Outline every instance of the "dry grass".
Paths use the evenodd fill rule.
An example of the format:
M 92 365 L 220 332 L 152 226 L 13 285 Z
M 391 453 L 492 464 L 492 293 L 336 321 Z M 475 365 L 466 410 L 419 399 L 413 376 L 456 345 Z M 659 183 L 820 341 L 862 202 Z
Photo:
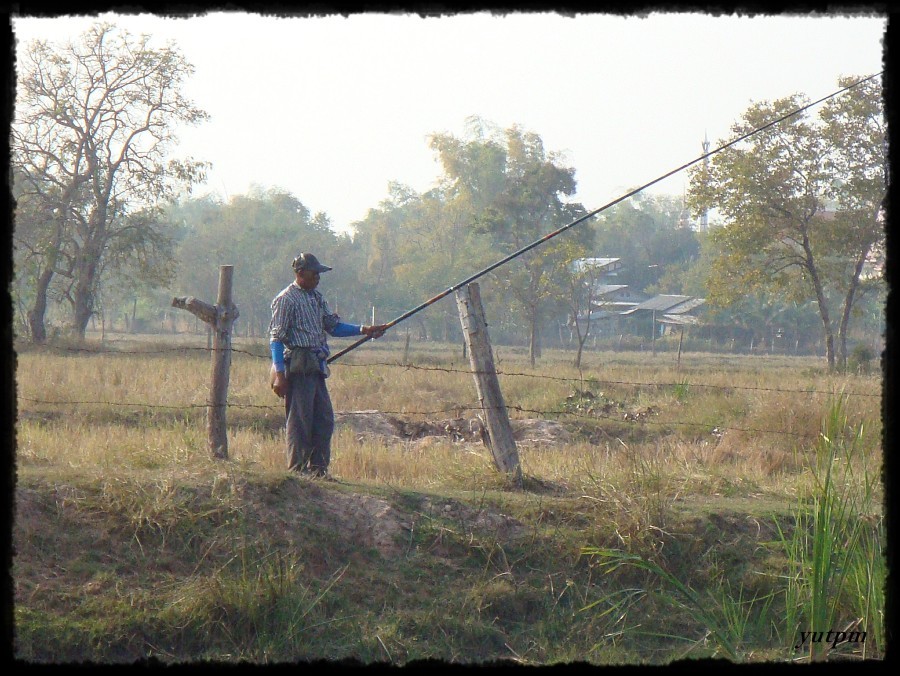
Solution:
M 606 661 L 645 659 L 658 648 L 623 653 L 616 638 L 625 627 L 571 619 L 596 595 L 599 583 L 573 552 L 586 543 L 600 543 L 668 563 L 696 581 L 714 580 L 717 563 L 708 559 L 722 533 L 693 535 L 699 514 L 746 512 L 747 523 L 762 522 L 773 510 L 783 512 L 811 487 L 810 466 L 834 393 L 849 392 L 843 410 L 850 425 L 863 427 L 858 446 L 873 467 L 881 465 L 881 383 L 877 377 L 828 375 L 814 359 L 684 354 L 677 370 L 671 354 L 588 352 L 581 371 L 571 368 L 571 353 L 548 350 L 535 370 L 528 368 L 525 351 L 500 347 L 497 360 L 503 392 L 512 418 L 557 420 L 570 432 L 565 441 L 531 441 L 518 444 L 526 491 L 509 491 L 482 443 L 444 437 L 404 438 L 360 433 L 348 425 L 339 426 L 333 444 L 331 472 L 343 482 L 334 490 L 358 499 L 362 511 L 391 495 L 397 511 L 408 501 L 418 522 L 406 545 L 436 558 L 414 576 L 447 595 L 413 611 L 390 584 L 411 559 L 386 562 L 383 570 L 356 566 L 353 585 L 310 621 L 328 623 L 344 602 L 351 610 L 375 594 L 379 606 L 406 610 L 379 615 L 345 641 L 367 648 L 370 659 L 380 659 L 386 646 L 396 655 L 457 655 L 476 642 L 481 655 L 507 655 L 503 640 L 536 661 L 565 659 L 565 645 L 587 632 L 597 632 L 591 658 Z M 297 588 L 300 562 L 329 590 L 339 561 L 361 558 L 353 542 L 337 543 L 327 525 L 319 532 L 293 515 L 296 501 L 318 510 L 324 495 L 295 486 L 285 469 L 282 403 L 268 390 L 268 363 L 262 346 L 238 342 L 233 358 L 229 392 L 229 464 L 211 460 L 205 444 L 210 359 L 202 350 L 153 353 L 172 344 L 127 344 L 145 355 L 24 350 L 18 357 L 17 469 L 19 513 L 39 515 L 17 527 L 27 546 L 14 571 L 17 599 L 28 599 L 16 622 L 33 621 L 35 638 L 45 631 L 64 643 L 65 631 L 49 627 L 38 613 L 87 598 L 148 613 L 157 621 L 196 622 L 198 646 L 221 622 L 219 605 L 268 603 L 289 614 L 271 579 Z M 409 368 L 401 367 L 402 343 L 379 340 L 333 365 L 329 388 L 337 412 L 382 411 L 409 423 L 475 417 L 477 399 L 471 374 L 456 347 L 413 346 Z M 437 500 L 511 514 L 539 545 L 523 546 L 518 563 L 507 558 L 516 547 L 440 520 L 428 505 Z M 149 588 L 120 595 L 121 572 L 112 573 L 89 557 L 98 547 L 122 546 L 137 567 L 151 562 Z M 70 570 L 71 598 L 53 598 L 40 567 L 61 551 L 89 558 Z M 247 516 L 247 492 L 255 481 L 269 487 L 255 516 L 282 524 L 306 547 L 301 558 L 275 530 L 256 529 Z M 410 636 L 447 632 L 430 653 L 413 650 Z M 231 578 L 217 577 L 250 542 L 254 553 Z M 539 606 L 551 620 L 537 635 L 521 617 Z M 500 611 L 518 628 L 499 640 L 492 612 Z M 41 528 L 49 513 L 66 529 L 64 537 Z M 304 609 L 322 592 L 311 585 L 302 588 Z M 321 629 L 321 650 L 330 650 L 329 631 Z M 257 634 L 265 620 L 248 610 Z M 660 607 L 644 620 L 668 617 Z M 157 614 L 145 604 L 160 604 L 168 610 Z M 471 561 L 481 568 L 466 576 Z M 35 564 L 23 575 L 23 560 Z M 73 505 L 81 521 L 71 522 Z
M 800 470 L 816 439 L 831 391 L 881 395 L 877 377 L 828 376 L 814 359 L 779 357 L 773 365 L 759 357 L 715 358 L 714 368 L 704 367 L 702 355 L 684 355 L 681 371 L 674 368 L 669 354 L 587 353 L 581 372 L 571 368 L 569 353 L 548 351 L 538 369 L 531 371 L 522 357 L 500 347 L 501 384 L 512 418 L 543 418 L 557 420 L 580 432 L 569 446 L 520 450 L 526 473 L 549 480 L 586 485 L 600 477 L 616 477 L 630 458 L 645 457 L 660 474 L 680 476 L 682 485 L 707 485 L 719 475 L 742 476 L 763 484 Z M 167 469 L 205 461 L 205 407 L 209 378 L 209 358 L 202 350 L 155 354 L 26 353 L 19 356 L 19 461 L 25 465 L 78 467 Z M 410 421 L 474 417 L 478 412 L 473 380 L 459 354 L 446 351 L 443 363 L 432 353 L 411 357 L 412 368 L 399 367 L 399 346 L 388 342 L 373 349 L 363 348 L 334 366 L 329 386 L 336 411 L 382 411 Z M 415 485 L 489 471 L 490 459 L 484 448 L 463 450 L 451 441 L 361 439 L 347 430 L 339 430 L 334 443 L 333 472 L 351 479 Z M 230 457 L 276 473 L 283 466 L 282 404 L 267 388 L 267 360 L 236 351 L 233 357 L 229 391 Z M 878 451 L 880 434 L 880 396 L 850 396 L 847 413 L 853 422 L 866 421 L 867 445 Z M 594 398 L 576 409 L 568 397 L 586 391 Z M 30 400 L 88 402 L 83 404 L 42 404 Z M 237 344 L 236 348 L 264 354 L 259 348 Z

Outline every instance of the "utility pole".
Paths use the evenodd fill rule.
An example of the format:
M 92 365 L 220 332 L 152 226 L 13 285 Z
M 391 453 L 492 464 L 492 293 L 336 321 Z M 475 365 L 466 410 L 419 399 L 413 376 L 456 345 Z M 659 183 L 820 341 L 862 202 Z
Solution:
M 708 230 L 708 210 L 705 207 L 701 215 L 700 228 L 701 232 L 706 233 Z M 705 131 L 704 139 L 702 146 L 704 155 L 708 155 L 710 146 L 707 133 Z M 704 157 L 704 168 L 707 175 L 709 170 L 709 157 Z

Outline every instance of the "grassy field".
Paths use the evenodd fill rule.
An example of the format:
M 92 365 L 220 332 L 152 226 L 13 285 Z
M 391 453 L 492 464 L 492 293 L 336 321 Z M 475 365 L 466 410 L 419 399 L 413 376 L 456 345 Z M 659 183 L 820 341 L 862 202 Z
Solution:
M 229 390 L 229 461 L 214 461 L 206 448 L 206 407 L 211 369 L 204 339 L 115 340 L 103 349 L 20 348 L 18 355 L 17 483 L 14 546 L 15 656 L 28 662 L 236 661 L 349 660 L 403 664 L 428 658 L 457 662 L 639 664 L 715 656 L 741 661 L 883 658 L 884 560 L 880 376 L 828 375 L 817 358 L 684 354 L 678 369 L 671 353 L 586 352 L 580 372 L 571 367 L 572 353 L 548 351 L 533 371 L 524 349 L 498 347 L 495 359 L 510 415 L 520 432 L 519 454 L 526 485 L 519 491 L 494 469 L 490 452 L 470 430 L 478 412 L 474 384 L 458 346 L 413 344 L 405 367 L 401 341 L 369 343 L 333 365 L 329 386 L 338 417 L 331 470 L 337 483 L 311 481 L 286 473 L 280 401 L 269 391 L 265 346 L 236 341 Z

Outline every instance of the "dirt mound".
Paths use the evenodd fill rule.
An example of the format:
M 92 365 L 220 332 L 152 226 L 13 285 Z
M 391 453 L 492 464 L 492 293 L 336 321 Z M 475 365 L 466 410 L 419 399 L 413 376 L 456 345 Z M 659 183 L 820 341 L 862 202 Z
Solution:
M 348 494 L 337 491 L 323 490 L 319 496 L 322 507 L 341 523 L 341 531 L 363 546 L 374 547 L 386 558 L 392 558 L 400 554 L 404 541 L 403 534 L 409 532 L 411 528 L 410 520 L 386 501 L 377 497 L 363 494 Z
M 525 419 L 523 420 L 511 420 L 515 440 L 520 443 L 538 445 L 549 445 L 570 443 L 573 435 L 561 424 L 554 421 L 539 419 Z
M 375 438 L 381 438 L 387 441 L 413 441 L 423 439 L 445 438 L 455 443 L 483 443 L 486 434 L 483 422 L 479 417 L 463 417 L 430 421 L 408 421 L 376 411 L 355 411 L 335 414 L 337 427 L 349 426 L 360 440 Z M 525 444 L 549 445 L 569 443 L 572 439 L 572 434 L 561 424 L 554 421 L 538 419 L 516 419 L 511 421 L 515 441 Z
M 480 533 L 503 540 L 510 540 L 526 536 L 530 532 L 520 521 L 485 504 L 474 506 L 453 498 L 421 495 L 413 508 L 396 506 L 385 498 L 353 491 L 346 485 L 302 480 L 287 482 L 281 500 L 291 504 L 314 503 L 327 523 L 333 524 L 333 530 L 360 547 L 376 549 L 385 559 L 400 557 L 409 545 L 411 532 L 422 518 L 449 522 L 452 528 L 470 536 Z M 289 515 L 279 514 L 270 507 L 263 506 L 273 497 L 264 488 L 256 486 L 253 501 L 260 512 L 259 522 L 271 529 L 276 522 L 289 541 L 301 537 L 294 530 L 294 521 Z
M 359 438 L 383 437 L 392 440 L 415 440 L 427 437 L 446 437 L 456 442 L 463 441 L 480 441 L 481 421 L 477 418 L 458 418 L 430 421 L 408 421 L 376 411 L 355 411 L 335 414 L 336 426 L 349 426 Z
M 337 429 L 349 426 L 358 438 L 384 437 L 390 439 L 394 439 L 401 436 L 399 423 L 396 419 L 376 411 L 356 411 L 343 413 L 335 412 L 335 424 Z

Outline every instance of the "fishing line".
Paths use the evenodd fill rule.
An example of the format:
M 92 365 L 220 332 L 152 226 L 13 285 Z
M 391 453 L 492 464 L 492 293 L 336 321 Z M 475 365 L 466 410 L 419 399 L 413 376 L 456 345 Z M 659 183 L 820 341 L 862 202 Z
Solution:
M 808 109 L 845 92 L 859 85 L 882 75 L 883 70 L 836 91 L 752 130 L 715 149 L 700 156 L 680 166 L 637 188 L 553 231 L 445 290 L 386 324 L 386 328 L 391 328 L 457 290 L 571 228 L 635 195 L 649 187 L 715 154 Z M 364 337 L 329 357 L 327 361 L 331 363 L 371 339 L 370 335 Z

